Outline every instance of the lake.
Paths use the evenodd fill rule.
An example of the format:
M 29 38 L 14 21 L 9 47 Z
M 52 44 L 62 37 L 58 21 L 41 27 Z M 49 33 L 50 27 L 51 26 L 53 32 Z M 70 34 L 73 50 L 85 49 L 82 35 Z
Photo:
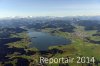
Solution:
M 41 51 L 49 50 L 48 49 L 48 47 L 52 46 L 61 45 L 70 44 L 71 41 L 62 37 L 56 36 L 48 33 L 35 31 L 29 31 L 28 33 L 31 39 L 32 43 L 30 46 L 33 47 L 35 47 Z

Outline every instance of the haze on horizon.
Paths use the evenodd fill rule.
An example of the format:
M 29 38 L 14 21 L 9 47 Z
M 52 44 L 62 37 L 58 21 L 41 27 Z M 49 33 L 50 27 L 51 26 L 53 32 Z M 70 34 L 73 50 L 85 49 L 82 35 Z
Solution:
M 0 18 L 5 17 L 22 16 L 22 17 L 29 16 L 95 16 L 100 15 L 100 0 L 0 0 Z

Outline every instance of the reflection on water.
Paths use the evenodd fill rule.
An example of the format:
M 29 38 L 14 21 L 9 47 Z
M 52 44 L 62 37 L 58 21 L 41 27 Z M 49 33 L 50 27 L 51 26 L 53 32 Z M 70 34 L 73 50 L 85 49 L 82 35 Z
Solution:
M 62 37 L 52 35 L 48 33 L 41 32 L 33 31 L 34 32 L 30 31 L 29 32 L 29 36 L 31 37 L 31 41 L 32 41 L 31 47 L 34 47 L 39 48 L 37 49 L 44 51 L 42 50 L 47 50 L 49 46 L 61 45 L 66 44 L 70 44 L 70 40 L 66 39 Z

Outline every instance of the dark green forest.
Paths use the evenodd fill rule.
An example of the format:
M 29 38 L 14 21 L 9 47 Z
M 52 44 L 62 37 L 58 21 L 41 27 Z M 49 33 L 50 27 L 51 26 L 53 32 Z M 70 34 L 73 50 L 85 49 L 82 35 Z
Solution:
M 100 20 L 87 19 L 75 18 L 67 19 L 67 17 L 65 18 L 46 18 L 46 17 L 43 19 L 37 18 L 21 18 L 1 19 L 0 22 L 0 66 L 100 66 L 100 30 Z M 44 32 L 58 37 L 62 37 L 71 41 L 70 42 L 69 44 L 63 44 L 51 46 L 49 46 L 47 50 L 44 51 L 40 50 L 36 47 L 30 47 L 32 43 L 34 45 L 31 40 L 33 38 L 38 38 L 36 37 L 29 38 L 31 37 L 28 34 L 29 30 L 30 31 Z M 65 58 L 74 57 L 75 59 L 76 60 L 72 63 L 65 63 L 67 64 L 61 63 L 55 63 L 51 64 L 43 63 L 39 63 L 39 57 L 53 58 L 57 57 L 56 58 L 64 57 Z M 77 60 L 76 57 L 94 57 L 95 62 L 90 61 L 88 64 L 87 62 L 87 58 L 86 60 L 85 58 L 86 62 L 82 63 L 76 63 Z

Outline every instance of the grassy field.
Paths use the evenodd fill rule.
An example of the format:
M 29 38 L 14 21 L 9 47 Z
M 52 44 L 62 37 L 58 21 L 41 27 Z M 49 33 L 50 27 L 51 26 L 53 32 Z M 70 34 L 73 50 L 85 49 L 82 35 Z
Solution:
M 98 61 L 100 61 L 100 54 L 99 49 L 100 51 L 100 45 L 98 44 L 96 44 L 85 41 L 85 37 L 89 37 L 93 40 L 95 40 L 100 41 L 100 37 L 91 36 L 97 32 L 95 30 L 91 31 L 86 31 L 85 32 L 84 27 L 80 26 L 77 26 L 74 33 L 64 32 L 59 31 L 58 29 L 53 33 L 52 34 L 66 38 L 66 39 L 70 39 L 72 41 L 71 44 L 66 45 L 54 46 L 49 47 L 49 50 L 51 50 L 55 48 L 59 50 L 63 51 L 63 53 L 59 53 L 53 54 L 48 53 L 48 54 L 44 56 L 54 58 L 68 57 L 72 57 L 76 59 L 75 60 L 73 63 L 68 63 L 69 66 L 90 66 L 86 63 L 82 64 L 82 63 L 77 64 L 76 61 L 77 63 L 77 59 L 78 55 L 80 57 L 96 57 L 94 58 Z M 9 59 L 13 59 L 13 61 L 6 62 L 5 64 L 10 63 L 11 63 L 15 66 L 16 66 L 15 63 L 17 63 L 17 58 L 23 58 L 28 60 L 29 62 L 30 60 L 30 66 L 32 66 L 32 64 L 36 64 L 37 65 L 39 61 L 39 57 L 41 57 L 42 56 L 35 47 L 31 48 L 29 46 L 31 43 L 30 39 L 26 32 L 21 32 L 23 33 L 11 34 L 11 36 L 9 37 L 14 38 L 12 37 L 20 38 L 24 38 L 20 41 L 19 41 L 7 44 L 8 46 L 8 48 L 16 48 L 18 49 L 23 48 L 26 54 L 20 54 L 19 52 L 14 52 L 13 54 L 9 54 L 5 57 L 9 57 Z M 52 31 L 52 29 L 48 28 L 46 29 L 44 29 L 41 31 L 51 33 Z M 58 66 L 60 65 L 56 63 L 54 64 L 47 64 L 47 66 Z M 30 55 L 29 55 L 26 53 L 30 52 L 30 51 L 34 53 Z M 91 65 L 93 66 L 97 66 L 97 65 L 93 64 Z M 98 66 L 100 66 L 100 63 L 99 65 Z M 3 66 L 2 64 L 1 66 Z
M 77 34 L 79 35 L 73 34 L 77 32 L 78 33 L 78 32 L 83 35 L 83 34 L 87 34 L 87 36 L 91 36 L 93 40 L 99 40 L 100 38 L 100 37 L 94 37 L 90 35 L 97 33 L 95 32 L 97 31 L 84 31 L 82 27 L 76 27 L 80 29 L 76 29 L 75 32 L 73 33 L 62 32 L 58 31 L 59 32 L 55 33 L 56 35 L 61 36 L 66 38 L 70 38 L 72 41 L 73 42 L 69 45 L 64 45 L 63 47 L 63 45 L 59 47 L 60 46 L 55 46 L 48 48 L 51 49 L 56 48 L 60 50 L 64 51 L 64 53 L 60 54 L 59 53 L 54 56 L 55 57 L 64 57 L 68 56 L 71 57 L 75 57 L 75 58 L 79 56 L 88 57 L 95 57 L 96 60 L 100 61 L 100 54 L 99 49 L 100 51 L 100 45 L 99 44 L 95 44 L 87 42 L 84 41 L 84 36 L 79 36 L 81 35 Z M 72 63 L 68 65 L 71 66 L 83 66 L 80 64 L 77 65 L 76 63 Z M 86 64 L 82 65 L 85 66 L 86 66 Z M 93 66 L 97 66 L 95 65 L 93 64 Z M 100 66 L 100 64 L 98 65 Z

